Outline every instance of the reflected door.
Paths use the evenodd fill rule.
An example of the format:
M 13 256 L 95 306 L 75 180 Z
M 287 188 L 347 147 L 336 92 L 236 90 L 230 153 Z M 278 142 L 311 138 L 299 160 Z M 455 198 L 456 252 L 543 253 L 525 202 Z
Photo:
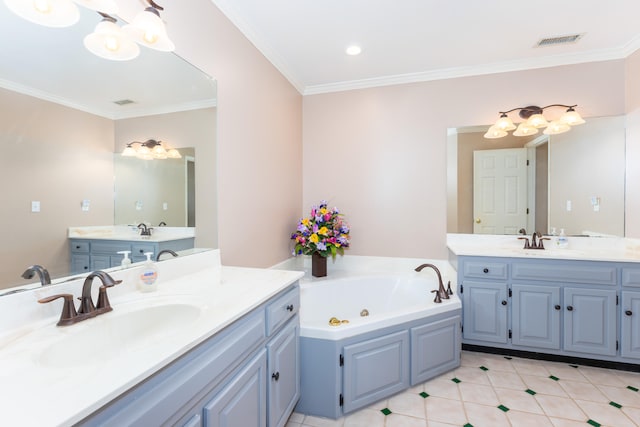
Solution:
M 488 150 L 474 151 L 474 202 L 474 234 L 517 234 L 521 228 L 526 228 L 527 222 L 527 148 L 512 148 L 510 149 Z

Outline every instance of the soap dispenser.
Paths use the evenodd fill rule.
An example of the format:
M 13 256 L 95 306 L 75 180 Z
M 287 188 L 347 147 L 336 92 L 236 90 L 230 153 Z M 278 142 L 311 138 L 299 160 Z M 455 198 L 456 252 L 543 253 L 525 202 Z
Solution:
M 130 251 L 120 251 L 116 252 L 119 254 L 123 254 L 123 256 L 124 256 L 121 262 L 121 268 L 124 269 L 130 267 L 132 262 L 129 256 Z
M 558 248 L 564 249 L 568 247 L 569 242 L 564 230 L 562 227 L 559 235 L 557 239 L 557 244 Z
M 153 255 L 153 252 L 145 252 L 147 259 L 144 263 L 143 267 L 140 273 L 138 285 L 140 291 L 145 292 L 151 292 L 157 290 L 157 285 L 158 273 L 156 267 L 151 259 L 151 255 Z

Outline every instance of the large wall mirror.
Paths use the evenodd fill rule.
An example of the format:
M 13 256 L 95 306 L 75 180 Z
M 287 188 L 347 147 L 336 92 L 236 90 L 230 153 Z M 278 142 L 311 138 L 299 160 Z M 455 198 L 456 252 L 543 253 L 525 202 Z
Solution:
M 3 66 L 0 70 L 0 144 L 4 154 L 0 157 L 0 178 L 3 182 L 1 220 L 5 224 L 3 240 L 6 244 L 0 249 L 0 289 L 26 284 L 20 275 L 29 265 L 38 264 L 46 267 L 53 278 L 69 275 L 69 253 L 67 235 L 69 227 L 110 225 L 146 221 L 153 224 L 164 222 L 171 226 L 196 226 L 196 246 L 217 248 L 216 180 L 216 81 L 173 53 L 160 52 L 142 47 L 140 56 L 130 61 L 111 61 L 94 56 L 83 46 L 83 38 L 94 30 L 101 18 L 96 12 L 80 7 L 80 20 L 70 28 L 49 28 L 28 22 L 10 12 L 4 3 L 0 3 L 0 33 L 7 42 L 0 45 Z M 126 178 L 119 177 L 119 154 L 128 142 L 148 139 L 162 140 L 184 152 L 182 167 L 191 167 L 194 177 L 191 183 L 162 182 L 150 178 L 157 166 L 149 163 L 128 170 Z M 145 202 L 148 211 L 138 216 L 118 218 L 119 206 L 132 207 L 128 200 L 120 202 L 116 197 L 126 192 L 113 186 L 119 183 L 144 192 L 145 197 L 154 194 L 157 202 Z M 193 189 L 191 201 L 160 191 L 174 184 Z M 189 220 L 187 202 L 196 205 Z M 152 214 L 151 205 L 158 205 L 160 210 Z M 138 201 L 142 196 L 138 194 L 128 196 Z M 36 201 L 40 209 L 31 209 Z
M 572 128 L 568 133 L 547 136 L 540 134 L 527 137 L 508 136 L 500 139 L 484 139 L 483 135 L 489 126 L 478 126 L 450 129 L 448 137 L 448 219 L 447 231 L 451 233 L 496 234 L 517 234 L 522 228 L 530 235 L 534 230 L 546 234 L 564 228 L 568 235 L 625 236 L 625 117 L 610 117 L 589 118 L 586 123 Z

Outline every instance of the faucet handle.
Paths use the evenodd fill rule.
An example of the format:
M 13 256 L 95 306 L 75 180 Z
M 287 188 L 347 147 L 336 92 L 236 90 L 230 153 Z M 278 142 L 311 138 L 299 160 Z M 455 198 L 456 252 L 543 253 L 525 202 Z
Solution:
M 442 302 L 440 292 L 437 290 L 432 290 L 431 293 L 435 293 L 434 303 L 440 303 Z
M 550 238 L 546 237 L 540 237 L 538 243 L 538 248 L 540 249 L 544 249 L 544 246 L 543 241 L 546 240 L 551 240 Z
M 99 287 L 99 294 L 97 303 L 96 310 L 100 310 L 102 312 L 108 312 L 114 310 L 110 305 L 107 292 L 107 288 L 114 286 L 114 284 L 110 284 L 108 285 L 103 285 Z
M 69 325 L 75 323 L 75 319 L 74 319 L 77 315 L 76 309 L 73 300 L 73 294 L 58 294 L 52 296 L 46 297 L 38 300 L 39 303 L 48 303 L 55 300 L 59 298 L 64 298 L 64 303 L 61 315 L 57 325 L 62 326 Z
M 519 240 L 525 240 L 524 249 L 530 249 L 531 247 L 529 241 L 530 240 L 526 237 L 518 237 Z
M 453 292 L 451 287 L 451 283 L 452 282 L 448 281 L 447 288 L 446 290 L 448 295 L 453 295 Z

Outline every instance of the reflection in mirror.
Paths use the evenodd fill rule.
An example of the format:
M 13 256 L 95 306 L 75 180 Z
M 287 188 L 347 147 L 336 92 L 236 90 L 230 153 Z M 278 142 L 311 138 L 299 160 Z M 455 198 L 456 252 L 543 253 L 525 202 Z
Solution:
M 154 227 L 162 225 L 173 227 L 195 227 L 195 148 L 178 148 L 182 158 L 157 160 L 146 160 L 135 157 L 126 157 L 117 152 L 114 157 L 114 216 L 114 225 L 136 225 L 143 222 Z
M 152 138 L 169 141 L 176 148 L 193 147 L 198 153 L 200 167 L 195 170 L 195 181 L 207 183 L 196 187 L 198 228 L 196 246 L 217 248 L 216 211 L 215 133 L 216 127 L 216 88 L 214 80 L 176 55 L 143 48 L 139 57 L 130 61 L 109 61 L 91 54 L 82 44 L 83 37 L 94 29 L 101 16 L 82 7 L 80 21 L 74 26 L 62 29 L 48 28 L 30 23 L 16 16 L 0 2 L 0 32 L 9 43 L 0 44 L 3 65 L 0 69 L 0 142 L 4 154 L 0 158 L 0 178 L 4 183 L 2 216 L 4 245 L 0 250 L 0 289 L 35 282 L 20 278 L 28 265 L 39 264 L 47 268 L 53 280 L 70 274 L 70 254 L 67 236 L 69 227 L 114 225 L 114 152 L 121 152 L 127 142 Z M 190 129 L 186 124 L 189 114 L 201 115 L 201 127 Z M 175 202 L 168 202 L 170 210 Z
M 586 123 L 560 135 L 504 138 L 497 140 L 483 139 L 487 126 L 468 127 L 448 130 L 448 206 L 447 233 L 517 234 L 522 227 L 530 235 L 534 230 L 549 234 L 554 227 L 558 233 L 562 227 L 569 235 L 601 235 L 624 236 L 625 140 L 624 116 L 587 119 Z M 505 170 L 495 167 L 500 164 L 509 166 Z

